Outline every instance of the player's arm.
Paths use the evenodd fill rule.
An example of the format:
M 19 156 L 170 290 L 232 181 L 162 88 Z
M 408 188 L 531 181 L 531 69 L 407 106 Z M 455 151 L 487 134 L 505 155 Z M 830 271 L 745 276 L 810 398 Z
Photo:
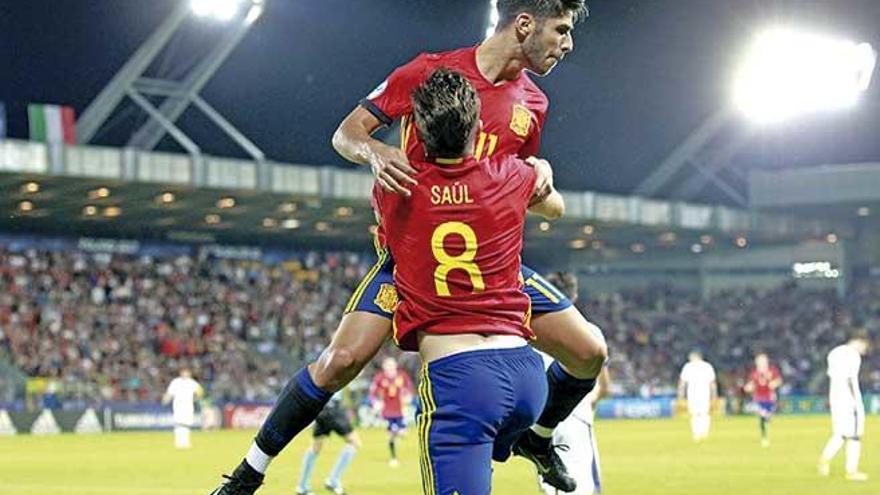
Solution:
M 530 201 L 530 206 L 538 203 L 546 199 L 555 191 L 554 186 L 554 180 L 552 167 L 548 161 L 537 157 L 533 155 L 529 155 L 524 161 L 535 170 L 536 178 L 533 195 Z
M 743 387 L 743 390 L 747 393 L 753 393 L 756 385 L 755 382 L 754 374 L 749 374 L 749 378 Z
M 427 67 L 425 63 L 426 55 L 421 55 L 392 72 L 385 81 L 361 102 L 342 122 L 334 134 L 332 141 L 333 147 L 347 160 L 360 164 L 369 164 L 372 172 L 381 187 L 391 192 L 409 195 L 408 187 L 417 184 L 409 175 L 416 175 L 416 170 L 411 167 L 403 150 L 385 144 L 373 138 L 372 134 L 380 127 L 390 125 L 397 119 L 411 112 L 411 93 L 423 80 Z
M 549 220 L 555 220 L 562 217 L 565 211 L 565 206 L 563 196 L 553 187 L 552 180 L 552 171 L 548 161 L 534 157 L 530 157 L 524 161 L 534 168 L 536 173 L 537 178 L 532 198 L 529 204 L 529 211 Z M 549 184 L 541 180 L 542 174 L 549 174 Z M 549 193 L 544 192 L 549 189 Z
M 416 170 L 411 167 L 405 154 L 400 148 L 390 146 L 372 137 L 372 133 L 382 126 L 383 122 L 372 113 L 362 106 L 358 106 L 343 120 L 334 134 L 332 140 L 333 147 L 339 154 L 349 161 L 359 164 L 369 164 L 372 172 L 380 186 L 389 191 L 406 195 L 410 194 L 406 186 L 416 185 L 416 181 L 410 176 L 416 174 Z
M 771 381 L 770 380 L 769 386 L 772 390 L 776 390 L 782 386 L 784 382 L 783 381 L 781 374 L 775 372 L 774 377 Z
M 852 396 L 857 405 L 859 403 L 862 401 L 862 397 L 858 380 L 858 376 L 849 378 L 849 380 Z
M 610 395 L 610 375 L 607 367 L 603 368 L 598 377 L 596 385 L 589 395 L 591 395 L 594 403 Z
M 685 398 L 686 381 L 684 379 L 680 378 L 678 383 L 677 390 L 677 396 L 678 400 L 684 400 Z
M 564 215 L 565 209 L 564 200 L 559 192 L 555 190 L 553 190 L 547 197 L 536 204 L 529 206 L 529 211 L 542 217 L 548 220 L 555 220 L 560 218 Z
M 195 390 L 195 395 L 197 399 L 202 399 L 205 395 L 204 388 L 199 384 L 197 384 L 197 386 Z
M 718 397 L 717 382 L 713 379 L 710 383 L 710 402 L 714 402 Z

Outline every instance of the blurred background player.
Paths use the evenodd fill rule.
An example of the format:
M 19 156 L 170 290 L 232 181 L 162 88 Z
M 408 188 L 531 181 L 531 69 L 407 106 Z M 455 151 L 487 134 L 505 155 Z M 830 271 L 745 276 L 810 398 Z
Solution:
M 397 361 L 391 357 L 386 357 L 382 363 L 382 369 L 376 373 L 371 385 L 369 393 L 370 400 L 374 407 L 380 408 L 382 417 L 386 422 L 389 435 L 390 466 L 395 467 L 399 465 L 396 450 L 396 441 L 403 433 L 406 427 L 404 416 L 404 406 L 411 401 L 414 388 L 410 377 L 405 371 L 399 369 Z
M 609 394 L 610 378 L 606 367 L 600 374 L 595 388 L 581 401 L 568 418 L 558 425 L 553 434 L 553 445 L 564 446 L 559 453 L 569 474 L 576 480 L 577 488 L 574 495 L 589 495 L 601 493 L 601 475 L 598 446 L 595 436 L 594 427 L 595 409 L 597 402 Z M 572 273 L 557 272 L 549 274 L 546 279 L 565 294 L 574 304 L 578 301 L 578 280 Z M 539 478 L 541 489 L 548 495 L 557 495 L 562 492 L 544 482 Z M 543 355 L 545 366 L 549 366 L 553 361 L 549 356 Z
M 346 443 L 339 455 L 329 477 L 325 480 L 324 487 L 329 491 L 338 495 L 344 495 L 341 478 L 353 460 L 361 443 L 342 404 L 340 393 L 336 393 L 331 399 L 316 419 L 313 426 L 313 437 L 311 446 L 307 449 L 303 457 L 301 473 L 296 493 L 298 495 L 309 495 L 313 493 L 310 488 L 313 471 L 325 439 L 332 433 L 335 433 L 344 439 Z
M 690 417 L 692 434 L 694 441 L 700 442 L 708 438 L 711 422 L 711 407 L 717 396 L 716 375 L 713 366 L 704 360 L 700 351 L 692 351 L 689 355 L 689 360 L 681 370 L 678 387 L 678 400 L 687 399 L 687 407 Z
M 178 376 L 171 381 L 162 399 L 163 405 L 171 402 L 174 422 L 174 444 L 177 449 L 187 449 L 191 447 L 191 429 L 195 420 L 195 401 L 205 395 L 202 386 L 193 378 L 190 369 L 182 368 Z
M 833 432 L 822 453 L 819 465 L 819 473 L 824 476 L 830 475 L 830 463 L 842 446 L 846 443 L 846 457 L 845 466 L 847 479 L 855 481 L 867 481 L 867 475 L 858 469 L 861 451 L 861 437 L 864 431 L 865 410 L 859 383 L 859 372 L 862 358 L 869 350 L 869 343 L 866 337 L 855 337 L 845 344 L 836 347 L 828 354 L 829 398 Z
M 746 392 L 752 394 L 752 400 L 756 405 L 759 418 L 759 423 L 761 435 L 761 444 L 765 447 L 769 446 L 768 425 L 772 416 L 776 409 L 777 399 L 777 390 L 783 383 L 782 377 L 778 367 L 770 365 L 767 354 L 760 353 L 755 356 L 754 367 L 749 374 L 749 378 L 744 388 Z

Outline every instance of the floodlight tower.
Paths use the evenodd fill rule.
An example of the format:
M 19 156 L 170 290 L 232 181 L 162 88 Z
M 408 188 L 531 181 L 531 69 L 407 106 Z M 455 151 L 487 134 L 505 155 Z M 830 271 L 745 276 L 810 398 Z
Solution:
M 747 197 L 724 174 L 731 160 L 748 142 L 751 135 L 763 127 L 813 113 L 852 108 L 858 101 L 860 95 L 869 88 L 876 61 L 876 54 L 869 44 L 852 42 L 784 27 L 776 27 L 757 33 L 748 49 L 735 77 L 732 102 L 708 118 L 671 153 L 633 192 L 639 195 L 652 196 L 665 191 L 673 198 L 690 200 L 711 182 L 740 206 L 748 206 Z M 745 116 L 753 125 L 741 130 L 731 140 L 722 134 L 733 124 L 736 113 Z
M 266 159 L 262 151 L 201 97 L 199 93 L 262 14 L 265 7 L 265 0 L 183 0 L 117 73 L 77 120 L 77 134 L 83 143 L 89 143 L 127 96 L 148 114 L 148 121 L 130 137 L 129 146 L 147 150 L 154 148 L 167 132 L 193 157 L 201 157 L 201 148 L 174 123 L 190 105 L 194 105 L 256 161 L 262 162 Z M 145 76 L 146 72 L 163 52 L 170 41 L 192 14 L 207 21 L 223 23 L 223 35 L 217 44 L 178 81 Z M 164 98 L 163 102 L 156 107 L 147 96 Z

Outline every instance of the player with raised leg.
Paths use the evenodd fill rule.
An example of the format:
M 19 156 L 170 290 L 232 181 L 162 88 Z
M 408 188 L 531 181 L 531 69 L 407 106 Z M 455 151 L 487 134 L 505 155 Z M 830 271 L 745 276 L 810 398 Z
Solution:
M 500 21 L 496 33 L 481 45 L 438 54 L 423 54 L 398 69 L 344 119 L 332 140 L 337 151 L 352 162 L 369 164 L 379 186 L 406 196 L 415 182 L 409 175 L 416 171 L 408 162 L 425 159 L 425 150 L 414 130 L 410 94 L 435 68 L 450 67 L 462 73 L 474 86 L 482 101 L 481 119 L 483 126 L 475 141 L 476 158 L 536 155 L 549 101 L 525 71 L 545 76 L 573 49 L 572 29 L 587 12 L 583 0 L 498 0 Z M 391 335 L 391 320 L 394 308 L 394 262 L 384 244 L 384 233 L 380 232 L 377 247 L 379 260 L 354 293 L 332 341 L 316 361 L 298 372 L 288 383 L 244 458 L 223 486 L 213 492 L 219 495 L 251 495 L 258 488 L 270 463 L 300 431 L 312 422 L 331 395 L 355 378 Z M 532 344 L 557 359 L 546 373 L 550 391 L 547 404 L 536 425 L 516 444 L 515 452 L 533 461 L 549 483 L 571 492 L 575 482 L 568 476 L 551 442 L 553 430 L 591 390 L 608 354 L 600 329 L 587 321 L 555 287 L 531 270 L 523 267 L 523 274 L 533 313 L 532 328 L 537 338 Z M 372 132 L 401 119 L 402 150 L 373 139 Z M 534 162 L 541 192 L 545 193 L 552 184 L 552 170 L 547 162 Z
M 747 393 L 751 393 L 753 402 L 758 409 L 759 423 L 761 438 L 761 445 L 767 448 L 770 444 L 768 430 L 768 425 L 776 409 L 777 401 L 777 389 L 782 386 L 783 382 L 781 374 L 778 368 L 770 365 L 768 356 L 764 353 L 760 353 L 755 356 L 755 366 L 751 371 L 744 389 Z
M 401 299 L 394 316 L 393 339 L 403 350 L 418 350 L 424 364 L 419 381 L 420 409 L 417 419 L 420 444 L 422 491 L 425 495 L 488 495 L 491 491 L 492 461 L 504 461 L 510 456 L 512 443 L 537 419 L 546 401 L 548 389 L 539 355 L 528 346 L 530 302 L 523 289 L 519 264 L 527 208 L 552 219 L 562 214 L 562 197 L 554 191 L 544 200 L 534 198 L 536 174 L 531 166 L 511 155 L 479 160 L 474 157 L 474 137 L 479 127 L 480 102 L 472 85 L 460 73 L 440 68 L 412 92 L 415 131 L 424 144 L 426 159 L 411 162 L 419 183 L 407 197 L 374 187 L 374 197 L 381 224 L 391 233 L 386 240 L 392 256 L 407 255 L 407 262 L 397 265 L 394 276 Z
M 827 477 L 830 473 L 830 463 L 842 447 L 846 445 L 846 459 L 845 463 L 846 479 L 853 481 L 867 481 L 867 474 L 858 470 L 861 452 L 861 438 L 864 433 L 865 410 L 859 383 L 859 374 L 862 357 L 869 351 L 869 342 L 866 337 L 857 336 L 851 339 L 845 344 L 836 347 L 828 354 L 829 398 L 833 432 L 820 457 L 819 466 L 819 474 Z

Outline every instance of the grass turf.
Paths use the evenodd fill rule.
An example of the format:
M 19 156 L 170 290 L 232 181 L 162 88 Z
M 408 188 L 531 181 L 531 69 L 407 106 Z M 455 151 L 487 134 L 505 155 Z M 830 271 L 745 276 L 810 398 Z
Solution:
M 843 451 L 837 456 L 830 479 L 816 475 L 816 461 L 829 433 L 829 418 L 819 417 L 777 417 L 771 425 L 772 446 L 762 449 L 758 443 L 757 421 L 753 418 L 716 418 L 709 441 L 698 445 L 690 441 L 687 420 L 600 421 L 597 426 L 605 494 L 657 495 L 855 495 L 880 494 L 880 442 L 872 434 L 880 419 L 870 417 L 863 447 L 862 467 L 872 478 L 863 484 L 843 480 Z M 171 433 L 119 433 L 89 436 L 65 435 L 50 437 L 21 436 L 0 438 L 0 495 L 50 495 L 115 494 L 206 495 L 219 483 L 219 475 L 232 469 L 246 451 L 254 432 L 200 432 L 193 435 L 194 448 L 189 451 L 174 451 Z M 393 470 L 387 466 L 386 436 L 382 430 L 361 431 L 364 444 L 345 478 L 347 490 L 354 495 L 419 494 L 416 437 L 410 432 L 399 447 L 401 466 Z M 293 494 L 302 455 L 308 443 L 308 438 L 297 439 L 274 463 L 261 494 Z M 496 466 L 493 493 L 524 495 L 539 492 L 529 464 L 515 458 L 507 464 Z M 339 438 L 328 441 L 316 467 L 313 489 L 318 493 L 341 445 Z

